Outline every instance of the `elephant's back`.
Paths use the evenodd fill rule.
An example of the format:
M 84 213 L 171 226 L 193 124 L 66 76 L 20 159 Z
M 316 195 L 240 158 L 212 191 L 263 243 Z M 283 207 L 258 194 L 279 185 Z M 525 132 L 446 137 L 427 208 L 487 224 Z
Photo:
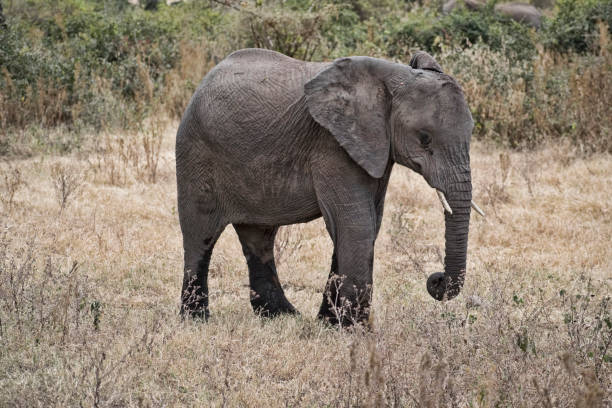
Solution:
M 325 66 L 320 63 L 310 63 L 294 59 L 273 51 L 258 49 L 246 49 L 232 53 L 212 70 L 204 79 L 194 97 L 195 107 L 203 126 L 214 130 L 223 123 L 221 138 L 230 135 L 238 136 L 244 134 L 265 133 L 270 121 L 280 116 L 293 104 L 303 96 L 303 85 Z
M 499 12 L 506 12 L 511 13 L 509 12 L 515 11 L 525 13 L 532 13 L 535 15 L 541 15 L 541 12 L 537 8 L 532 5 L 527 3 L 515 2 L 508 3 L 499 3 L 495 5 L 494 9 Z
M 518 2 L 512 2 L 508 3 L 497 3 L 494 8 L 497 13 L 510 17 L 516 21 L 525 23 L 533 26 L 539 28 L 541 24 L 542 13 L 537 8 L 530 4 Z
M 242 86 L 255 85 L 248 80 L 253 79 L 260 79 L 262 84 L 269 80 L 274 84 L 284 85 L 288 89 L 292 87 L 299 87 L 318 72 L 325 66 L 329 65 L 329 63 L 308 62 L 292 58 L 278 52 L 266 49 L 250 48 L 236 51 L 227 56 L 216 68 L 227 76 L 220 77 L 227 80 L 237 79 L 236 82 Z M 232 78 L 232 76 L 237 76 L 240 78 Z M 241 81 L 244 77 L 245 81 Z

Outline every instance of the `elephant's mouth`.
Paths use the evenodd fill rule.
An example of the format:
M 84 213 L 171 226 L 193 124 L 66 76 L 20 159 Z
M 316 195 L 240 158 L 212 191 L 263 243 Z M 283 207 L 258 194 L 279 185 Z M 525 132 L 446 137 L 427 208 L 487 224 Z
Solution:
M 436 189 L 436 192 L 441 203 L 445 211 L 452 215 L 452 209 L 448 203 L 444 194 L 444 193 L 439 190 Z M 471 207 L 481 216 L 486 218 L 486 216 L 482 209 L 472 200 L 471 201 Z

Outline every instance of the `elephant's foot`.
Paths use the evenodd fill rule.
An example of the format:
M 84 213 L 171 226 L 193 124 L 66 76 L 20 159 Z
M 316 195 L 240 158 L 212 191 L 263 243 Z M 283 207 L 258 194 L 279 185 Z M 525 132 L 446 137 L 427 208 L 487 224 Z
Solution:
M 184 280 L 181 299 L 181 306 L 180 313 L 183 318 L 187 317 L 207 321 L 210 315 L 208 308 L 208 292 L 205 281 L 201 281 L 197 284 L 195 279 L 188 279 L 187 276 Z
M 338 325 L 342 327 L 348 327 L 358 325 L 369 326 L 369 320 L 371 301 L 371 284 L 347 284 L 344 279 L 332 274 L 327 284 L 323 297 L 322 303 L 317 317 L 333 325 Z M 360 287 L 365 289 L 359 289 Z
M 272 317 L 284 313 L 293 314 L 299 314 L 286 298 L 279 280 L 274 260 L 274 240 L 278 227 L 268 227 L 264 226 L 233 224 L 240 240 L 249 269 L 250 301 L 254 311 L 262 317 Z
M 354 303 L 350 302 L 343 298 L 343 299 L 335 304 L 331 304 L 329 296 L 325 296 L 318 313 L 317 317 L 329 324 L 342 327 L 349 327 L 359 325 L 368 326 L 369 322 L 369 313 L 370 309 L 369 304 L 366 305 L 358 302 Z
M 199 286 L 194 279 L 188 281 L 185 277 L 182 291 L 181 304 L 181 308 L 180 313 L 183 318 L 188 317 L 193 319 L 207 321 L 210 316 L 208 305 L 208 292 L 206 282 L 199 282 Z
M 212 252 L 212 246 L 204 251 L 200 257 L 196 255 L 201 252 L 192 252 L 191 261 L 186 261 L 185 271 L 181 293 L 181 308 L 180 313 L 183 318 L 188 317 L 197 320 L 207 321 L 210 316 L 208 307 L 209 303 L 207 278 L 209 265 Z M 209 245 L 213 245 L 216 238 L 208 238 L 204 241 Z
M 324 302 L 321 306 L 319 311 L 317 315 L 317 318 L 329 324 L 334 326 L 338 326 L 340 322 L 340 319 L 338 318 L 338 314 L 333 311 L 327 307 L 326 302 Z
M 192 305 L 183 303 L 181 306 L 180 314 L 183 318 L 187 317 L 196 320 L 206 321 L 210 318 L 210 314 L 209 310 L 207 306 L 199 305 Z
M 274 317 L 283 314 L 300 314 L 286 298 L 282 290 L 274 285 L 268 284 L 263 284 L 251 289 L 251 296 L 250 301 L 254 311 L 259 315 L 263 317 Z

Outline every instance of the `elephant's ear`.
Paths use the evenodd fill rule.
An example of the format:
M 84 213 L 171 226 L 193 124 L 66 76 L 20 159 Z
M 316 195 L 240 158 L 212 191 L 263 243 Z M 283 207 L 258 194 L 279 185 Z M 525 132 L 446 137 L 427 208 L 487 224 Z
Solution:
M 429 70 L 441 73 L 443 73 L 442 69 L 435 59 L 429 54 L 423 51 L 418 51 L 413 54 L 409 64 L 412 68 L 417 69 L 422 69 Z
M 372 177 L 379 178 L 383 176 L 389 159 L 390 143 L 387 127 L 388 100 L 385 85 L 370 73 L 370 61 L 360 58 L 343 58 L 336 61 L 330 66 L 318 74 L 304 86 L 307 105 L 311 115 L 317 123 L 329 130 L 353 160 L 357 163 Z

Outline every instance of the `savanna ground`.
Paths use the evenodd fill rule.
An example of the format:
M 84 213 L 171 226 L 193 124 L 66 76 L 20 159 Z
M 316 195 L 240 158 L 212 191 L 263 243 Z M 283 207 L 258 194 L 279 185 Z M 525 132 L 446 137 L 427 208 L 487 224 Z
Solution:
M 332 247 L 321 220 L 281 229 L 276 248 L 280 278 L 287 295 L 303 315 L 266 319 L 255 316 L 249 306 L 248 271 L 235 232 L 228 226 L 214 250 L 210 275 L 212 319 L 207 323 L 180 320 L 178 313 L 182 271 L 182 241 L 177 217 L 173 143 L 176 124 L 160 125 L 146 137 L 139 134 L 99 135 L 105 154 L 39 155 L 2 162 L 2 229 L 0 236 L 0 406 L 263 406 L 568 407 L 611 406 L 612 381 L 610 299 L 612 279 L 612 227 L 611 223 L 612 159 L 608 153 L 584 157 L 568 144 L 517 152 L 476 141 L 471 149 L 475 198 L 488 217 L 472 216 L 466 285 L 460 297 L 445 303 L 435 302 L 425 291 L 426 276 L 442 269 L 444 223 L 441 207 L 432 189 L 417 174 L 398 166 L 393 170 L 382 229 L 376 246 L 373 311 L 370 330 L 337 330 L 315 319 L 328 271 Z
M 545 15 L 539 32 L 492 13 L 494 0 L 477 13 L 461 9 L 444 17 L 439 0 L 326 0 L 186 1 L 151 11 L 120 0 L 4 0 L 0 22 L 0 407 L 59 406 L 210 406 L 249 407 L 305 406 L 510 407 L 612 407 L 612 203 L 612 0 L 531 0 Z M 301 59 L 328 60 L 349 55 L 367 55 L 406 63 L 415 49 L 427 50 L 463 86 L 475 123 L 472 150 L 474 197 L 488 215 L 472 217 L 466 284 L 460 297 L 445 303 L 436 302 L 425 292 L 426 277 L 443 268 L 444 230 L 442 210 L 433 190 L 417 175 L 397 165 L 391 179 L 382 229 L 376 245 L 373 312 L 369 330 L 339 330 L 315 320 L 330 265 L 332 247 L 321 220 L 281 229 L 276 244 L 277 266 L 288 297 L 303 315 L 268 320 L 255 316 L 250 309 L 247 268 L 235 233 L 229 226 L 214 250 L 210 274 L 212 319 L 207 323 L 180 320 L 178 313 L 182 273 L 182 244 L 177 215 L 173 144 L 178 121 L 198 82 L 214 64 L 233 50 L 252 46 L 270 48 Z

